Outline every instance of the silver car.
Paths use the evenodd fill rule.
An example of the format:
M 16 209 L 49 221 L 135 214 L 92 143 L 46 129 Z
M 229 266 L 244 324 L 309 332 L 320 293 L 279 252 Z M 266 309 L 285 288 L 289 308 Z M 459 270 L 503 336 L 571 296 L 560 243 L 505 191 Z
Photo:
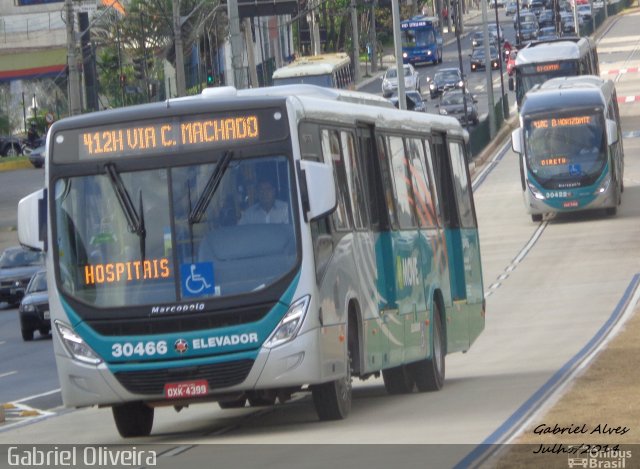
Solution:
M 389 97 L 398 91 L 398 75 L 396 67 L 391 67 L 386 71 L 382 81 L 382 93 L 384 97 Z M 420 92 L 420 79 L 418 73 L 411 64 L 403 64 L 404 74 L 405 90 L 414 90 Z

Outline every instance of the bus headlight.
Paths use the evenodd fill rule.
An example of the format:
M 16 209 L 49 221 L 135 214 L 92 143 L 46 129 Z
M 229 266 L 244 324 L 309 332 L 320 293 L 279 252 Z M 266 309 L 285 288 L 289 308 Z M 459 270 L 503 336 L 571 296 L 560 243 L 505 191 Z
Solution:
M 308 295 L 303 297 L 291 305 L 288 311 L 268 339 L 264 343 L 265 347 L 272 348 L 282 344 L 294 338 L 299 330 L 307 311 L 310 302 L 310 298 Z
M 536 199 L 543 200 L 545 199 L 545 197 L 531 182 L 527 180 L 527 184 L 530 190 Z
M 407 52 L 403 52 L 402 57 L 406 59 L 407 57 L 408 59 L 408 54 Z
M 84 363 L 95 365 L 99 365 L 102 361 L 81 337 L 76 334 L 71 328 L 56 320 L 55 324 L 63 344 L 71 356 L 75 359 Z
M 603 193 L 607 191 L 611 182 L 611 178 L 610 174 L 607 174 L 597 189 L 594 193 L 594 195 L 598 195 Z

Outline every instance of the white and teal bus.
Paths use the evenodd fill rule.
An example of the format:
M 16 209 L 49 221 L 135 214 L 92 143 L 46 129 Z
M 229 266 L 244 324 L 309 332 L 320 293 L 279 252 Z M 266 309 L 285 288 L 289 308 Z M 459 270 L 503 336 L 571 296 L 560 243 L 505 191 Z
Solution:
M 552 78 L 567 76 L 592 75 L 599 75 L 599 64 L 596 43 L 590 37 L 563 37 L 556 40 L 536 42 L 532 42 L 520 50 L 516 57 L 514 69 L 514 77 L 509 78 L 509 89 L 516 92 L 516 99 L 519 110 L 526 93 L 536 85 L 539 85 Z
M 618 106 L 615 87 L 612 81 L 586 75 L 587 76 L 555 78 L 535 87 L 526 94 L 520 113 L 520 127 L 512 132 L 512 145 L 520 160 L 520 172 L 525 205 L 534 222 L 541 221 L 545 213 L 564 212 L 605 208 L 608 214 L 615 215 L 621 202 L 623 187 L 624 154 Z
M 151 434 L 155 407 L 217 401 L 222 408 L 267 405 L 288 400 L 296 392 L 310 392 L 320 420 L 345 419 L 351 407 L 352 380 L 382 375 L 390 393 L 437 390 L 444 386 L 446 354 L 467 350 L 484 328 L 485 314 L 478 230 L 466 157 L 467 133 L 454 118 L 396 110 L 388 101 L 373 95 L 302 85 L 243 90 L 231 88 L 206 89 L 203 95 L 67 118 L 54 124 L 48 134 L 45 188 L 23 199 L 19 205 L 19 239 L 23 245 L 46 249 L 54 348 L 64 403 L 68 407 L 111 406 L 117 429 L 124 438 Z

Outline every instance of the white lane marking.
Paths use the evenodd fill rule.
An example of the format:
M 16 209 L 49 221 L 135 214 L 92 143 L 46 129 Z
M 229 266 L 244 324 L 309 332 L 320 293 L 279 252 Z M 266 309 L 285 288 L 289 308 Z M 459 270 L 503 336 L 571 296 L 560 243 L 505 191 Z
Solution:
M 3 373 L 0 373 L 0 378 L 12 375 L 17 373 L 17 371 L 15 370 L 7 372 Z

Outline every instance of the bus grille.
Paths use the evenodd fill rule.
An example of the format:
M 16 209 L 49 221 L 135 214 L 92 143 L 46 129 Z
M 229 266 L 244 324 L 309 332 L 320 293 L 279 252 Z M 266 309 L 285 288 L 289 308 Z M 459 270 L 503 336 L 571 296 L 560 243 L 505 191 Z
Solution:
M 248 359 L 229 362 L 180 368 L 170 368 L 157 370 L 125 372 L 116 372 L 115 376 L 123 387 L 133 393 L 155 395 L 164 393 L 164 385 L 170 383 L 207 379 L 210 389 L 229 387 L 244 382 L 255 360 Z
M 250 323 L 258 321 L 268 313 L 273 304 L 242 308 L 241 310 L 229 310 L 221 312 L 173 315 L 127 319 L 99 319 L 87 319 L 87 324 L 100 334 L 107 336 L 130 335 L 148 335 L 168 333 L 185 332 L 218 328 Z

